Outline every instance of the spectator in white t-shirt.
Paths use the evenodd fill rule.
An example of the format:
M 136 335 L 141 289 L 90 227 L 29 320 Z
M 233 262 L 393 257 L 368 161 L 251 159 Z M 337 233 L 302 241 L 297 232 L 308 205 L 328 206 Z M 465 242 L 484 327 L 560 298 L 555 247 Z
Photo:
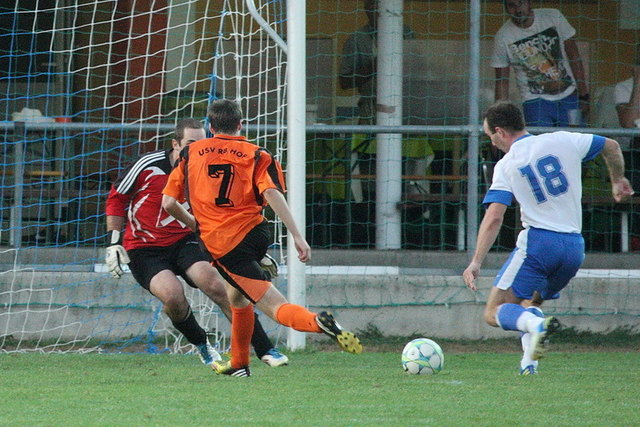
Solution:
M 505 9 L 510 18 L 497 33 L 494 40 L 494 48 L 491 65 L 496 71 L 495 100 L 507 100 L 509 91 L 509 75 L 511 66 L 516 74 L 516 80 L 523 102 L 523 110 L 527 126 L 558 126 L 581 125 L 587 118 L 589 111 L 589 92 L 582 63 L 576 42 L 573 38 L 575 31 L 558 9 L 532 9 L 530 0 L 504 0 Z

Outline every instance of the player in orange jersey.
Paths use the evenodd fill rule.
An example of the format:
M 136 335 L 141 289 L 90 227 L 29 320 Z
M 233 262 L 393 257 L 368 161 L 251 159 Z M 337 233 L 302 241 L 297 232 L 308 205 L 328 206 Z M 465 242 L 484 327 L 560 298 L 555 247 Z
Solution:
M 162 302 L 164 310 L 175 328 L 191 343 L 196 346 L 203 363 L 210 365 L 221 357 L 208 341 L 206 332 L 197 321 L 186 298 L 183 287 L 177 276 L 181 276 L 189 286 L 199 289 L 219 306 L 224 315 L 231 320 L 231 312 L 224 281 L 216 269 L 211 266 L 208 253 L 200 248 L 193 232 L 170 216 L 161 207 L 163 189 L 167 183 L 168 177 L 182 150 L 186 145 L 206 137 L 205 130 L 200 122 L 194 119 L 183 119 L 177 123 L 171 148 L 147 153 L 131 164 L 114 183 L 106 201 L 106 222 L 108 234 L 108 244 L 105 261 L 114 278 L 118 278 L 123 274 L 122 265 L 127 262 L 134 277 L 139 284 Z M 288 364 L 288 357 L 274 347 L 257 318 L 252 341 L 258 359 L 273 367 L 282 366 Z
M 310 258 L 310 247 L 298 229 L 283 194 L 285 190 L 284 178 L 280 164 L 267 150 L 252 143 L 239 134 L 242 127 L 242 112 L 237 103 L 227 100 L 216 100 L 208 108 L 208 118 L 214 137 L 192 143 L 181 152 L 180 162 L 172 172 L 163 193 L 163 207 L 172 215 L 197 233 L 211 255 L 217 268 L 228 283 L 227 289 L 232 309 L 231 360 L 225 363 L 214 363 L 216 373 L 235 376 L 249 376 L 249 346 L 254 320 L 254 305 L 280 324 L 305 332 L 325 333 L 337 341 L 344 350 L 353 353 L 360 353 L 362 349 L 359 339 L 352 333 L 342 329 L 329 312 L 313 313 L 301 306 L 292 304 L 272 285 L 270 274 L 259 265 L 271 241 L 267 223 L 262 211 L 267 203 L 281 219 L 293 237 L 300 261 L 307 262 Z M 193 215 L 180 205 L 185 200 L 189 202 Z

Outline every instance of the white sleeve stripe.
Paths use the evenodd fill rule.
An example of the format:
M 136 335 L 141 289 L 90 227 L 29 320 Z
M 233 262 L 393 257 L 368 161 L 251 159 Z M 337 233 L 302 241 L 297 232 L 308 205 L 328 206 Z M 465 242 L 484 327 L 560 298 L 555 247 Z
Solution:
M 156 161 L 162 159 L 165 155 L 165 151 L 151 153 L 140 158 L 123 178 L 121 183 L 116 187 L 116 191 L 121 194 L 126 194 L 131 188 L 134 184 L 137 177 L 148 165 Z
M 516 276 L 519 271 L 524 263 L 526 257 L 526 253 L 518 247 L 508 265 L 504 271 L 502 275 L 495 285 L 498 289 L 507 290 L 512 286 Z

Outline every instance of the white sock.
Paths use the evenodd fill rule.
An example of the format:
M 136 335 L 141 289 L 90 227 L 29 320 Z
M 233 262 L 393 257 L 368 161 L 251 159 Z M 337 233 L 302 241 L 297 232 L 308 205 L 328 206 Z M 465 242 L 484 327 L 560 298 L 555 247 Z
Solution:
M 523 352 L 523 356 L 520 363 L 522 369 L 532 364 L 536 369 L 539 362 L 533 360 L 528 350 L 530 345 L 531 339 L 531 333 L 523 333 L 521 336 L 521 341 Z
M 544 314 L 541 308 L 537 306 L 531 306 L 526 309 L 526 310 L 531 312 L 534 314 L 538 315 L 538 317 L 544 317 Z
M 525 311 L 518 317 L 516 325 L 518 329 L 522 332 L 535 332 L 544 319 L 539 317 L 532 313 L 527 311 Z

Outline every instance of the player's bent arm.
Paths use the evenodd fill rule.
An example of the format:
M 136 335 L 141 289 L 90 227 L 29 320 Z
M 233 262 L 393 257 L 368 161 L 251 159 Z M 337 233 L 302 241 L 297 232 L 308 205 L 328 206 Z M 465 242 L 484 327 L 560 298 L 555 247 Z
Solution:
M 264 191 L 262 195 L 267 201 L 269 205 L 287 227 L 288 232 L 292 234 L 296 247 L 300 261 L 305 262 L 310 260 L 310 247 L 298 229 L 284 196 L 280 191 L 274 188 L 271 188 Z
M 509 90 L 509 83 L 510 67 L 505 67 L 503 68 L 495 68 L 495 78 L 496 76 L 495 85 L 495 93 L 494 100 L 497 101 L 504 100 L 508 100 Z
M 194 216 L 185 209 L 174 197 L 164 194 L 163 193 L 162 204 L 162 208 L 166 211 L 172 216 L 179 221 L 183 223 L 193 231 L 196 232 L 196 222 Z
M 484 216 L 479 229 L 476 248 L 472 259 L 468 266 L 463 273 L 463 278 L 465 283 L 471 290 L 476 291 L 477 289 L 475 282 L 479 275 L 481 265 L 491 247 L 495 241 L 502 225 L 503 219 L 507 206 L 500 203 L 491 203 Z
M 615 202 L 620 202 L 635 194 L 627 178 L 624 177 L 624 159 L 619 145 L 617 141 L 607 138 L 605 140 L 605 144 L 601 153 L 603 156 L 608 169 L 612 186 L 612 191 Z
M 491 203 L 486 211 L 480 226 L 478 234 L 475 252 L 472 258 L 471 262 L 476 263 L 480 266 L 483 262 L 487 254 L 495 241 L 502 226 L 504 215 L 508 206 L 501 203 Z

